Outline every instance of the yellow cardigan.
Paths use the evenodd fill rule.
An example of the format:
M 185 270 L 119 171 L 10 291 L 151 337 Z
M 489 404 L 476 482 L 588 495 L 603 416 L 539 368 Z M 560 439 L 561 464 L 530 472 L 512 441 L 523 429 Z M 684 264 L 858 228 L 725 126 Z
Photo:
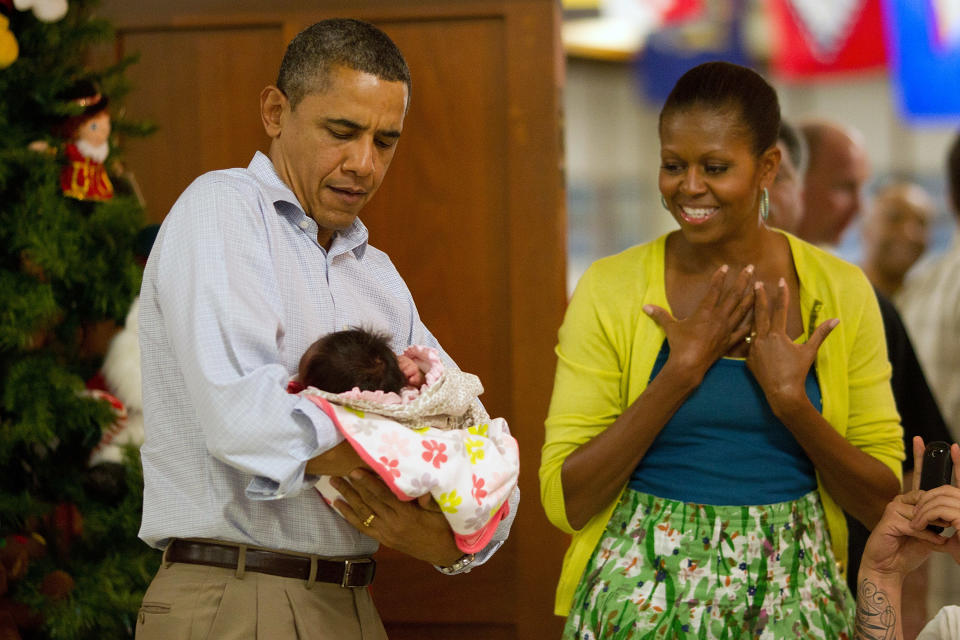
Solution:
M 567 616 L 577 584 L 620 496 L 605 507 L 577 531 L 568 522 L 564 503 L 561 472 L 565 458 L 610 425 L 644 390 L 666 334 L 641 308 L 650 303 L 669 309 L 664 286 L 665 235 L 658 239 L 595 262 L 580 279 L 559 332 L 557 369 L 539 471 L 542 504 L 551 523 L 573 536 L 565 556 L 555 602 L 555 614 Z M 903 455 L 902 430 L 889 382 L 891 373 L 880 312 L 873 289 L 859 268 L 786 233 L 800 282 L 800 301 L 806 334 L 831 317 L 841 321 L 819 348 L 815 365 L 822 396 L 824 418 L 852 444 L 885 464 L 900 478 Z M 842 510 L 824 489 L 818 475 L 818 486 L 835 555 L 844 574 L 846 569 L 847 531 Z

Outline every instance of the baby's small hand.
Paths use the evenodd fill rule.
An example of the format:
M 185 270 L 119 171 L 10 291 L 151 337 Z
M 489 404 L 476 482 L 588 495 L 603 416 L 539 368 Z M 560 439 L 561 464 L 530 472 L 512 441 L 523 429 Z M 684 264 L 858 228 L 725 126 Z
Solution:
M 409 385 L 418 388 L 425 383 L 425 376 L 416 363 L 410 358 L 401 354 L 398 358 L 398 363 L 399 367 L 406 377 Z

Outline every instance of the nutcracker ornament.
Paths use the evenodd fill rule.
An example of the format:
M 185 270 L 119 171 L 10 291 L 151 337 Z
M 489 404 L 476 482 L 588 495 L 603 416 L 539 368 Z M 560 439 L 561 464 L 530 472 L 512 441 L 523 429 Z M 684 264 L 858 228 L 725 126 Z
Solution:
M 81 113 L 67 118 L 60 126 L 60 134 L 67 142 L 64 152 L 67 162 L 61 173 L 60 180 L 64 195 L 80 200 L 103 201 L 113 198 L 114 189 L 104 164 L 109 151 L 109 138 L 111 127 L 108 101 L 91 81 L 80 81 L 63 97 L 70 103 L 82 109 Z

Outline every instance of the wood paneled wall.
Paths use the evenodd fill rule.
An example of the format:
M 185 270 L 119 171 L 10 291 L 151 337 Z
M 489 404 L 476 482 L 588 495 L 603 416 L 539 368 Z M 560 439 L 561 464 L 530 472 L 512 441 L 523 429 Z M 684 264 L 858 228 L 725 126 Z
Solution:
M 148 220 L 160 223 L 179 195 L 196 177 L 209 170 L 248 165 L 255 150 L 267 151 L 269 139 L 265 136 L 259 115 L 259 95 L 264 86 L 274 82 L 282 53 L 283 30 L 280 25 L 253 25 L 236 27 L 214 26 L 207 28 L 145 28 L 119 32 L 118 47 L 122 53 L 138 53 L 139 61 L 129 69 L 128 76 L 135 88 L 127 100 L 126 108 L 128 117 L 151 120 L 158 125 L 158 132 L 147 138 L 129 140 L 125 149 L 127 164 L 135 176 L 146 201 Z
M 135 174 L 147 201 L 149 219 L 160 222 L 180 192 L 203 171 L 247 164 L 256 149 L 266 150 L 268 141 L 258 119 L 258 95 L 263 86 L 273 82 L 286 43 L 302 28 L 323 17 L 348 16 L 370 20 L 385 30 L 403 50 L 413 75 L 412 102 L 396 157 L 378 194 L 361 216 L 371 231 L 371 243 L 388 252 L 409 284 L 425 322 L 463 368 L 479 375 L 485 386 L 483 401 L 492 414 L 506 417 L 521 445 L 521 504 L 511 538 L 491 562 L 468 575 L 448 578 L 391 550 L 381 550 L 373 594 L 393 640 L 465 637 L 487 640 L 558 638 L 562 621 L 552 615 L 553 593 L 567 539 L 548 524 L 540 508 L 537 476 L 543 424 L 553 379 L 555 338 L 565 303 L 565 216 L 560 142 L 562 63 L 558 34 L 559 7 L 555 0 L 390 0 L 313 2 L 310 11 L 292 0 L 263 3 L 252 0 L 142 0 L 136 3 L 114 0 L 103 3 L 102 12 L 116 24 L 118 53 L 140 52 L 141 59 L 128 74 L 136 89 L 126 102 L 129 117 L 153 119 L 161 128 L 155 136 L 127 145 L 127 165 Z

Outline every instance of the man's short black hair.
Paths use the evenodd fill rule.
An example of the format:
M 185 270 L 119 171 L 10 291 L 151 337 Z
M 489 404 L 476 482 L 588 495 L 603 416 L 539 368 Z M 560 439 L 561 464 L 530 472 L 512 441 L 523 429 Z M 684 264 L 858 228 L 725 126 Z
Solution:
M 306 96 L 313 93 L 321 93 L 326 89 L 330 70 L 337 65 L 373 75 L 383 80 L 394 82 L 403 81 L 407 87 L 407 97 L 408 105 L 412 88 L 409 68 L 398 47 L 384 32 L 369 23 L 352 19 L 338 18 L 318 22 L 300 32 L 288 45 L 278 74 L 277 87 L 286 95 L 292 109 Z

